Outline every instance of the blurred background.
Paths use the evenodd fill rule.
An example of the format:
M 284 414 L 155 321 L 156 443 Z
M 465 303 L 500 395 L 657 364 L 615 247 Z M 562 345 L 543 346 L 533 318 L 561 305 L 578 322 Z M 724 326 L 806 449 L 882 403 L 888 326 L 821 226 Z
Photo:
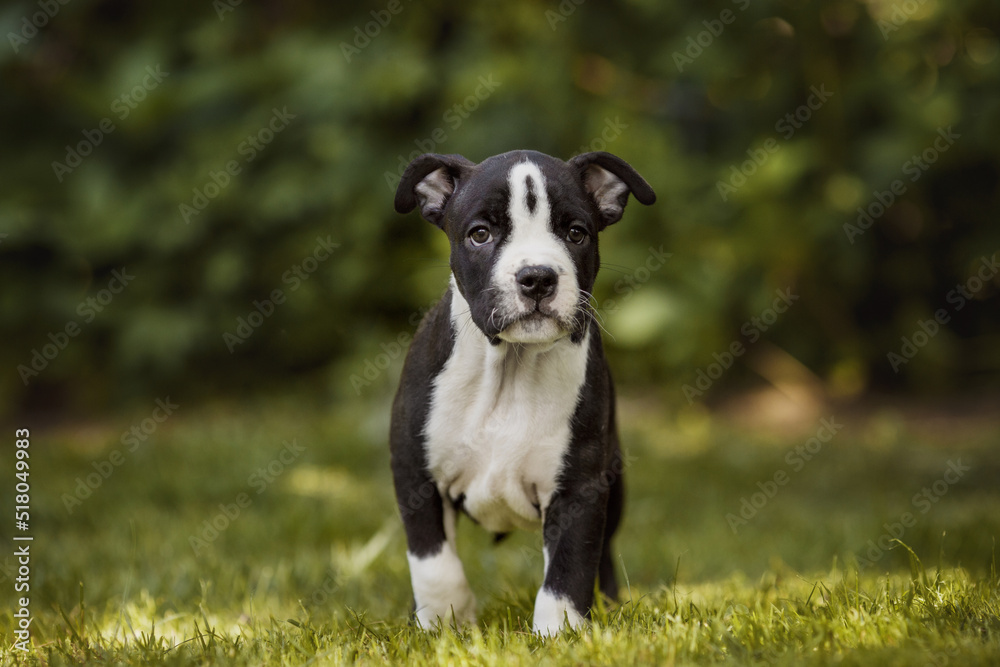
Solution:
M 598 298 L 619 383 L 653 389 L 669 404 L 713 403 L 732 391 L 791 382 L 837 400 L 881 393 L 942 396 L 997 391 L 1000 349 L 997 269 L 984 262 L 1000 251 L 998 184 L 1000 177 L 1000 8 L 989 2 L 646 2 L 583 3 L 524 0 L 495 5 L 393 2 L 340 6 L 290 2 L 214 3 L 74 2 L 46 10 L 38 3 L 9 3 L 0 11 L 3 157 L 0 163 L 0 275 L 4 339 L 0 399 L 5 415 L 96 413 L 169 393 L 208 397 L 302 388 L 337 402 L 390 394 L 403 357 L 394 347 L 447 285 L 447 247 L 443 235 L 416 215 L 398 216 L 390 204 L 399 172 L 420 152 L 460 153 L 476 161 L 513 148 L 532 148 L 566 159 L 584 150 L 609 150 L 634 164 L 660 196 L 651 209 L 632 203 L 622 222 L 604 233 Z M 747 353 L 722 374 L 710 366 L 738 341 Z M 924 338 L 920 324 L 943 308 L 948 320 Z M 793 296 L 786 313 L 771 310 L 779 291 Z M 277 289 L 285 302 L 267 306 Z
M 118 599 L 136 619 L 209 608 L 232 620 L 257 609 L 330 610 L 331 599 L 380 617 L 405 618 L 410 586 L 388 468 L 388 411 L 410 336 L 449 281 L 446 238 L 417 215 L 393 212 L 393 193 L 404 165 L 422 152 L 459 153 L 475 161 L 512 149 L 531 148 L 565 159 L 588 150 L 607 150 L 629 161 L 656 189 L 656 206 L 629 205 L 621 222 L 603 232 L 596 299 L 619 392 L 630 498 L 620 544 L 622 564 L 638 586 L 798 568 L 816 572 L 844 560 L 906 569 L 906 553 L 889 550 L 906 516 L 905 540 L 922 558 L 988 570 L 1000 524 L 999 398 L 1000 394 L 1000 4 L 986 0 L 687 1 L 513 0 L 502 3 L 126 2 L 5 2 L 0 10 L 0 318 L 0 424 L 32 428 L 32 517 L 40 539 L 36 610 L 64 609 L 83 624 L 83 599 L 118 631 Z M 487 617 L 503 618 L 509 602 L 528 620 L 542 561 L 535 535 L 518 535 L 498 550 L 466 521 L 462 544 Z M 50 610 L 34 624 L 40 636 L 66 636 L 63 617 Z M 0 561 L 0 580 L 13 575 L 10 557 Z

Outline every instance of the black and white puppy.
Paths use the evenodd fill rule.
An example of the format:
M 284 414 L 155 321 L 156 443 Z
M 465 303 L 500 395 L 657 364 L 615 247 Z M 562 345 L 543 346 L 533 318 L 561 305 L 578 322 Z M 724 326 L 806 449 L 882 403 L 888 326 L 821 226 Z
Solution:
M 423 217 L 441 228 L 450 238 L 451 285 L 439 303 L 424 318 L 409 349 L 392 412 L 391 455 L 396 495 L 404 523 L 417 621 L 426 628 L 442 621 L 475 622 L 476 604 L 455 548 L 455 513 L 462 511 L 484 528 L 500 535 L 517 528 L 544 531 L 544 582 L 535 599 L 533 630 L 554 635 L 567 622 L 575 628 L 588 616 L 597 575 L 602 592 L 615 599 L 617 592 L 610 542 L 621 515 L 623 496 L 622 465 L 616 429 L 613 386 L 589 301 L 599 265 L 598 232 L 621 218 L 630 192 L 641 204 L 653 204 L 656 196 L 645 180 L 624 160 L 605 152 L 584 153 L 566 162 L 535 151 L 511 151 L 476 164 L 458 155 L 426 154 L 416 158 L 404 172 L 395 197 L 395 210 L 405 214 L 419 205 Z

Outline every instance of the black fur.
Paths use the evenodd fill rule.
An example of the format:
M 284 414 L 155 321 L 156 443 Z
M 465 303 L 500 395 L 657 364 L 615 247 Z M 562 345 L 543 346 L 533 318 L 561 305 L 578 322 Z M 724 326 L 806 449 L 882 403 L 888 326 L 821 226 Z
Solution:
M 421 339 L 422 355 L 407 354 L 400 385 L 394 401 L 390 437 L 391 467 L 393 474 L 398 506 L 403 520 L 409 550 L 415 555 L 423 557 L 438 552 L 444 540 L 442 500 L 436 485 L 428 472 L 423 429 L 430 407 L 431 382 L 441 370 L 451 352 L 454 342 L 451 320 L 449 291 L 425 317 L 418 328 L 414 339 Z
M 422 215 L 447 233 L 451 243 L 451 268 L 458 290 L 469 304 L 473 322 L 490 342 L 497 345 L 504 323 L 490 319 L 494 309 L 489 285 L 493 267 L 510 232 L 508 175 L 512 166 L 527 159 L 536 164 L 543 174 L 551 215 L 548 228 L 559 238 L 566 238 L 572 225 L 582 226 L 587 235 L 580 243 L 565 241 L 581 292 L 578 320 L 569 340 L 579 345 L 591 330 L 585 377 L 571 425 L 571 440 L 564 457 L 556 491 L 544 513 L 543 537 L 550 561 L 543 586 L 555 595 L 568 597 L 580 615 L 589 615 L 595 580 L 599 580 L 600 590 L 613 599 L 618 592 L 610 542 L 620 520 L 623 504 L 623 466 L 615 421 L 614 392 L 598 329 L 592 325 L 587 295 L 592 291 L 600 260 L 597 245 L 597 233 L 620 218 L 630 192 L 643 204 L 652 204 L 656 197 L 649 185 L 622 159 L 604 152 L 585 153 L 566 162 L 532 151 L 512 151 L 475 164 L 460 156 L 427 154 L 416 158 L 405 171 L 395 197 L 396 210 L 405 214 L 420 204 Z M 425 429 L 434 381 L 452 352 L 456 335 L 450 318 L 451 289 L 419 326 L 405 363 L 399 390 L 394 401 L 390 439 L 393 476 L 410 552 L 417 556 L 436 555 L 445 541 L 443 522 L 444 502 L 461 511 L 465 497 L 442 498 L 427 468 Z M 618 178 L 627 188 L 602 197 L 594 185 L 606 177 L 605 170 Z M 530 176 L 525 183 L 527 208 L 534 212 L 539 200 L 535 181 Z M 470 232 L 485 225 L 494 241 L 480 247 L 470 241 Z

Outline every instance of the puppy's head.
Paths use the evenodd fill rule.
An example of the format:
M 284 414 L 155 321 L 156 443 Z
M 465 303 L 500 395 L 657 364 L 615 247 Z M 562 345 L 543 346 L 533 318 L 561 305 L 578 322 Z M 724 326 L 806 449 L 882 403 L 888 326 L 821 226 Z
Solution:
M 621 218 L 630 193 L 643 204 L 653 204 L 656 196 L 644 179 L 623 160 L 606 152 L 584 153 L 565 162 L 535 151 L 511 151 L 476 164 L 458 155 L 425 154 L 414 159 L 404 172 L 395 197 L 395 210 L 404 214 L 419 206 L 423 217 L 445 231 L 451 241 L 451 268 L 459 291 L 469 305 L 472 320 L 492 342 L 546 343 L 568 335 L 579 341 L 587 326 L 589 311 L 588 299 L 599 267 L 598 232 Z

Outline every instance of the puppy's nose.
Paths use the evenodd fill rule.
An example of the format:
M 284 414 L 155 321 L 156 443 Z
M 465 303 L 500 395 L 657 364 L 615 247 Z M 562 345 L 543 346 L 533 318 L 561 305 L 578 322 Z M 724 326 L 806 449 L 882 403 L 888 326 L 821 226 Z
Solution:
M 539 265 L 523 267 L 516 274 L 515 278 L 523 295 L 538 302 L 554 294 L 558 280 L 558 275 L 551 267 Z

